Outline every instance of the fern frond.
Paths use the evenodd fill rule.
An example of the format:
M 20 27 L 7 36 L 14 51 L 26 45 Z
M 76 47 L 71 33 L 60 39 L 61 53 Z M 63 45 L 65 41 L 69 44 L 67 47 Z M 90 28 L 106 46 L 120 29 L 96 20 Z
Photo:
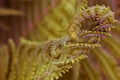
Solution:
M 6 80 L 7 74 L 8 76 L 9 64 L 9 60 L 10 58 L 8 50 L 9 52 L 9 50 L 7 45 L 2 45 L 4 46 L 0 46 L 0 58 L 1 56 L 0 61 L 1 65 L 0 66 L 0 79 L 2 80 Z
M 120 57 L 120 53 L 119 48 L 120 50 L 120 45 L 118 45 L 119 43 L 114 39 L 109 37 L 108 39 L 104 39 L 103 42 L 104 44 L 108 45 L 108 48 L 111 49 L 111 48 L 113 49 L 108 51 L 112 52 L 112 55 L 117 58 L 119 58 Z M 114 42 L 114 43 L 113 44 L 113 42 Z
M 61 1 L 60 5 L 52 10 L 44 19 L 45 20 L 41 21 L 38 25 L 37 23 L 37 26 L 29 36 L 28 38 L 32 40 L 33 39 L 35 40 L 36 38 L 36 41 L 49 40 L 50 38 L 59 37 L 64 37 L 62 36 L 67 34 L 63 31 L 66 30 L 67 26 L 69 25 L 70 21 L 73 16 L 75 12 L 76 2 L 76 0 L 72 1 L 74 0 L 63 0 L 65 1 Z M 39 35 L 37 34 L 44 36 L 45 36 L 45 38 L 39 37 L 39 38 L 35 35 Z M 34 35 L 33 38 L 30 36 Z M 43 30 L 42 26 L 43 28 L 44 26 L 44 32 Z M 49 24 L 46 24 L 47 23 Z
M 109 35 L 109 32 L 113 26 L 113 22 L 115 22 L 114 17 L 114 13 L 107 7 L 103 6 L 99 6 L 87 7 L 87 0 L 84 0 L 80 7 L 78 7 L 78 9 L 80 8 L 80 11 L 76 13 L 67 29 L 67 33 L 68 33 L 65 37 L 59 38 L 45 42 L 42 43 L 24 40 L 21 41 L 17 48 L 16 47 L 12 41 L 10 41 L 10 53 L 12 53 L 10 66 L 8 80 L 50 80 L 59 79 L 59 77 L 62 77 L 62 73 L 66 73 L 70 69 L 71 69 L 73 64 L 82 60 L 83 59 L 87 58 L 86 52 L 87 54 L 91 48 L 99 47 L 101 46 L 97 43 L 102 39 L 108 35 Z M 43 33 L 47 39 L 47 35 L 51 37 L 61 37 L 58 32 L 60 30 L 65 26 L 69 24 L 69 20 L 73 14 L 74 12 L 74 5 L 75 1 L 71 0 L 69 0 L 69 3 L 65 2 L 68 1 L 66 0 L 65 1 L 63 1 L 62 5 L 58 7 L 58 9 L 53 10 L 52 14 L 49 14 L 51 15 L 45 17 L 44 21 L 39 24 L 34 33 L 35 36 L 37 40 L 40 39 L 39 32 L 42 36 Z M 104 73 L 108 73 L 107 76 L 108 79 L 115 80 L 119 79 L 118 75 L 114 75 L 117 74 L 117 70 L 113 71 L 116 67 L 116 62 L 112 58 L 103 51 L 103 53 L 105 53 L 100 55 L 100 50 L 102 53 L 102 50 L 97 49 L 93 51 L 93 53 L 101 64 Z M 101 79 L 98 72 L 96 72 L 92 65 L 89 61 L 86 61 L 86 63 L 82 62 L 83 69 L 87 72 L 88 75 L 91 80 L 96 80 L 96 78 Z M 71 9 L 71 14 L 67 15 L 69 11 L 67 11 L 67 9 Z M 61 23 L 61 19 L 63 22 L 65 23 Z M 43 27 L 44 25 L 45 29 L 40 27 Z M 114 62 L 109 62 L 112 60 Z M 108 55 L 110 58 L 107 58 Z M 65 5 L 65 9 L 63 9 L 64 7 Z M 69 17 L 69 18 L 66 17 L 70 16 Z M 76 74 L 79 75 L 79 73 Z M 75 78 L 78 79 L 78 78 L 79 77 Z M 64 26 L 62 25 L 65 24 Z
M 76 9 L 77 13 L 79 13 L 85 10 L 88 6 L 88 0 L 77 0 L 77 11 Z
M 13 68 L 11 72 L 19 71 L 17 73 L 18 75 L 11 73 L 10 78 L 9 76 L 10 80 L 13 79 L 13 74 L 14 76 L 16 75 L 15 79 L 24 79 L 22 80 L 26 79 L 30 80 L 31 79 L 42 79 L 42 80 L 58 78 L 62 75 L 61 73 L 69 72 L 68 71 L 68 69 L 72 68 L 72 64 L 76 61 L 78 61 L 86 57 L 83 53 L 85 53 L 85 50 L 81 51 L 81 53 L 77 54 L 78 52 L 75 51 L 77 49 L 72 49 L 77 53 L 71 53 L 71 50 L 67 48 L 67 49 L 63 47 L 65 46 L 69 43 L 71 43 L 69 39 L 70 38 L 67 38 L 66 45 L 63 44 L 65 43 L 63 43 L 66 38 L 62 38 L 64 39 L 61 39 L 57 41 L 53 40 L 55 41 L 48 41 L 47 43 L 43 44 L 32 43 L 28 42 L 22 41 L 24 43 L 21 43 L 17 50 L 18 50 L 17 53 L 19 56 L 17 60 L 17 65 L 15 66 L 14 64 L 14 71 Z M 13 58 L 15 59 L 14 55 Z M 51 46 L 52 47 L 52 51 L 51 48 Z M 11 67 L 13 67 L 12 64 Z M 57 42 L 58 44 L 55 43 Z M 57 46 L 55 47 L 52 46 Z M 20 66 L 17 66 L 18 65 Z
M 17 72 L 16 65 L 17 67 L 18 54 L 16 52 L 16 48 L 14 42 L 11 40 L 9 40 L 10 45 L 10 49 L 11 57 L 10 55 L 11 61 L 9 69 L 9 74 L 8 72 L 9 76 L 8 74 L 8 80 L 16 80 L 17 79 L 16 75 L 17 77 Z
M 74 65 L 73 66 L 72 71 L 73 75 L 72 76 L 72 80 L 82 80 L 78 77 L 80 76 L 80 72 L 82 68 L 81 67 L 81 61 L 77 62 L 76 61 Z
M 89 76 L 84 80 L 89 80 L 87 79 L 92 80 L 97 80 L 95 79 L 99 80 L 102 80 L 102 78 L 100 74 L 96 69 L 92 63 L 91 65 L 90 59 L 86 59 L 86 60 L 81 61 L 81 70 L 82 68 L 84 72 L 85 70 L 84 74 L 85 73 Z
M 23 54 L 21 58 L 17 60 L 23 60 L 25 59 L 22 59 L 26 57 L 25 61 L 19 61 L 24 65 L 24 63 L 22 62 L 26 62 L 27 64 L 25 70 L 25 72 L 23 68 L 23 72 L 20 73 L 22 73 L 26 72 L 26 75 L 23 75 L 24 79 L 31 79 L 44 80 L 49 79 L 51 80 L 60 78 L 58 77 L 63 75 L 61 73 L 69 72 L 68 71 L 68 69 L 72 68 L 72 64 L 76 63 L 75 62 L 85 58 L 86 57 L 85 53 L 87 53 L 90 49 L 92 47 L 97 47 L 100 45 L 96 44 L 107 35 L 109 35 L 108 33 L 112 27 L 114 25 L 112 24 L 115 20 L 114 19 L 114 15 L 110 9 L 104 6 L 92 6 L 94 7 L 89 7 L 82 12 L 78 14 L 76 14 L 80 16 L 75 16 L 72 21 L 69 27 L 68 28 L 68 36 L 66 36 L 63 38 L 62 38 L 55 40 L 51 40 L 42 44 L 29 42 L 25 41 L 22 43 L 25 47 L 24 48 Z M 87 74 L 91 77 L 91 79 L 95 80 L 96 78 L 93 77 L 95 73 L 92 71 L 94 73 L 90 74 L 92 73 Z M 117 78 L 117 77 L 110 74 L 111 78 L 116 80 Z M 90 66 L 86 67 L 85 67 L 87 64 L 84 65 L 86 71 L 91 72 L 87 70 L 90 68 Z M 51 23 L 50 21 L 49 25 L 56 26 L 53 22 Z M 107 70 L 105 64 L 102 65 L 104 66 L 107 71 L 111 71 L 111 69 L 109 70 Z M 100 61 L 103 61 L 100 56 L 97 55 L 99 59 L 100 57 Z M 83 14 L 87 12 L 87 16 Z M 90 25 L 86 25 L 85 22 L 89 24 Z M 106 25 L 109 24 L 111 25 Z M 72 29 L 72 34 L 71 32 Z M 17 68 L 20 69 L 22 68 Z M 96 24 L 93 24 L 94 23 Z M 74 36 L 76 37 L 73 37 Z M 19 65 L 19 62 L 18 63 Z M 34 63 L 31 63 L 32 62 Z M 19 76 L 18 77 L 19 79 Z
M 98 60 L 101 65 L 102 72 L 107 76 L 107 79 L 112 80 L 118 80 L 119 78 L 118 69 L 117 64 L 113 57 L 111 56 L 107 53 L 105 53 L 107 52 L 101 49 L 95 49 L 93 52 L 94 56 L 95 54 L 96 60 Z M 101 53 L 103 54 L 100 54 Z

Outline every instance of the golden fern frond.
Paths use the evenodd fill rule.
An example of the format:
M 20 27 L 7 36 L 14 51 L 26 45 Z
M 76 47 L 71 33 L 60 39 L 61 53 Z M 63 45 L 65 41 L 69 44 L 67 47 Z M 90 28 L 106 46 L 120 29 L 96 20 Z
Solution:
M 97 43 L 107 35 L 109 35 L 108 33 L 112 27 L 114 25 L 112 24 L 115 20 L 114 19 L 114 15 L 110 9 L 104 6 L 92 6 L 94 7 L 89 7 L 82 12 L 76 15 L 80 15 L 80 18 L 79 16 L 75 16 L 71 22 L 70 27 L 68 27 L 68 35 L 62 38 L 58 39 L 56 39 L 41 43 L 33 42 L 22 40 L 21 44 L 18 47 L 18 49 L 16 49 L 12 42 L 12 44 L 11 49 L 12 47 L 13 58 L 10 69 L 9 80 L 19 80 L 17 79 L 29 80 L 33 79 L 38 80 L 51 80 L 60 78 L 58 77 L 63 75 L 61 73 L 69 72 L 68 71 L 68 69 L 72 68 L 72 64 L 86 57 L 85 53 L 86 53 L 92 48 L 101 46 L 98 44 Z M 90 23 L 86 29 L 85 26 L 84 21 L 86 21 L 86 23 L 89 19 L 88 23 Z M 75 34 L 75 38 L 72 36 L 70 35 L 74 35 L 73 33 L 69 33 L 72 28 Z M 114 79 L 118 79 L 117 78 L 113 76 L 112 78 Z M 92 24 L 91 20 L 93 23 L 97 22 L 95 23 L 97 24 Z M 89 70 L 88 69 L 87 66 L 85 69 Z M 85 12 L 87 15 L 87 16 L 84 14 Z M 76 21 L 80 21 L 78 22 L 76 24 Z M 94 76 L 93 74 L 92 77 Z
M 100 62 L 102 71 L 106 76 L 107 79 L 110 80 L 118 80 L 119 78 L 119 73 L 118 75 L 119 72 L 117 66 L 117 64 L 114 58 L 105 52 L 105 51 L 101 49 L 97 49 L 95 50 L 94 50 L 93 54 L 94 54 L 98 61 Z M 103 54 L 100 54 L 101 53 Z
M 79 78 L 82 80 L 82 79 L 85 80 L 89 80 L 87 79 L 92 80 L 97 80 L 95 79 L 100 80 L 102 80 L 102 78 L 99 72 L 99 70 L 98 72 L 92 63 L 91 65 L 91 62 L 89 58 L 88 59 L 82 60 L 81 63 L 81 71 L 79 71 L 79 75 L 80 73 Z M 83 76 L 81 75 L 86 74 Z M 87 76 L 89 77 L 84 77 Z M 78 80 L 77 78 L 76 80 Z M 82 72 L 82 73 L 81 74 L 81 72 Z
M 81 12 L 85 10 L 88 6 L 88 0 L 77 0 L 77 8 L 76 12 L 80 13 Z
M 42 80 L 47 80 L 45 79 L 53 80 L 54 78 L 56 79 L 60 78 L 58 77 L 63 75 L 61 73 L 69 72 L 68 71 L 68 69 L 72 68 L 72 64 L 76 61 L 78 61 L 85 58 L 86 57 L 84 53 L 85 53 L 84 49 L 81 53 L 76 52 L 76 49 L 73 51 L 77 53 L 76 54 L 71 52 L 69 48 L 65 48 L 70 42 L 70 40 L 68 39 L 65 41 L 66 38 L 63 39 L 50 41 L 49 41 L 45 43 L 41 44 L 40 43 L 36 43 L 25 41 L 23 40 L 21 44 L 16 49 L 13 44 L 12 42 L 12 46 L 15 49 L 11 49 L 13 53 L 12 59 L 13 59 L 11 64 L 9 76 L 8 80 L 24 80 L 28 79 L 29 80 L 33 79 Z M 78 50 L 80 49 L 78 48 L 77 48 Z M 15 52 L 15 56 L 14 54 Z M 87 46 L 86 47 L 87 49 Z
M 102 28 L 103 30 L 106 25 L 103 25 L 105 26 Z M 73 38 L 75 35 L 73 32 Z M 105 29 L 108 31 L 109 31 L 109 29 Z M 70 33 L 71 35 L 71 31 L 69 31 Z M 110 26 L 109 23 L 108 25 Z M 74 30 L 72 31 L 74 32 Z M 59 26 L 58 25 L 58 27 L 59 27 Z M 88 33 L 89 33 L 89 32 L 88 31 Z M 97 32 L 96 31 L 96 33 L 97 33 Z M 95 79 L 96 79 L 96 78 L 95 77 Z
M 1 62 L 0 67 L 0 79 L 2 80 L 6 80 L 6 78 L 8 74 L 9 63 L 10 57 L 9 50 L 7 45 L 2 45 L 4 46 L 0 46 L 0 64 Z
M 57 37 L 61 37 L 66 34 L 64 30 L 66 30 L 67 26 L 69 25 L 70 21 L 71 20 L 73 15 L 74 15 L 76 7 L 76 0 L 63 0 L 65 1 L 61 1 L 61 3 L 55 8 L 46 16 L 45 16 L 44 20 L 43 20 L 38 24 L 37 25 L 36 29 L 33 30 L 29 36 L 28 39 L 32 39 L 34 40 L 41 41 L 42 39 L 44 40 L 48 40 L 55 37 L 55 38 Z M 41 37 L 38 37 L 39 36 Z

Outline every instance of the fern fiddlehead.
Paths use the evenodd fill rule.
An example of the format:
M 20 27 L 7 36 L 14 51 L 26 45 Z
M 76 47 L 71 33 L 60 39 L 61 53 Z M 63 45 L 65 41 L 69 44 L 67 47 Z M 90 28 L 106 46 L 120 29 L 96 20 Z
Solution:
M 96 5 L 98 6 L 89 7 L 80 13 L 76 15 L 73 19 L 73 20 L 70 25 L 68 29 L 68 33 L 73 39 L 77 39 L 78 38 L 78 34 L 81 34 L 79 35 L 83 34 L 84 36 L 85 37 L 89 38 L 87 37 L 91 36 L 98 36 L 98 34 L 100 38 L 100 34 L 102 38 L 102 35 L 107 34 L 113 26 L 112 23 L 115 22 L 114 18 L 114 14 L 111 10 L 110 12 L 110 9 L 104 6 L 100 6 Z M 86 33 L 86 37 L 85 35 Z

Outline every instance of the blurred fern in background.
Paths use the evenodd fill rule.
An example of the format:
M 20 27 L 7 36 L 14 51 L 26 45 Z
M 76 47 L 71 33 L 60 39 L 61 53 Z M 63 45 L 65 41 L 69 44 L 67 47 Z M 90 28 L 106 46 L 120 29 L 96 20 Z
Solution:
M 63 80 L 120 80 L 120 70 L 119 68 L 120 64 L 120 42 L 119 44 L 120 36 L 120 26 L 119 22 L 120 16 L 120 1 L 118 0 L 0 0 L 0 58 L 0 80 L 52 80 L 56 79 Z M 93 15 L 95 8 L 99 13 L 97 14 L 100 18 L 105 15 L 106 17 L 102 20 L 104 25 L 101 25 L 92 20 L 89 15 L 85 14 L 85 11 Z M 115 12 L 115 17 L 118 21 L 116 23 L 111 16 L 113 14 L 112 11 Z M 116 26 L 110 32 L 110 34 L 108 33 L 112 26 Z M 87 16 L 87 21 L 82 19 Z M 105 14 L 109 13 L 111 8 L 111 14 L 106 15 Z M 104 24 L 110 23 L 108 26 Z M 112 37 L 106 35 L 110 35 L 111 33 Z M 97 21 L 100 19 L 96 20 Z M 77 30 L 76 28 L 77 25 Z

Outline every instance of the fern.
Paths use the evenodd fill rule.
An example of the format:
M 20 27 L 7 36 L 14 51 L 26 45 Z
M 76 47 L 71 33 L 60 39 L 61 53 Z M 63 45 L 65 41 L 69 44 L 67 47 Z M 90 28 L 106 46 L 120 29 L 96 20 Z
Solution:
M 74 77 L 75 80 L 79 79 L 79 71 L 83 71 L 78 67 L 81 65 L 81 68 L 85 71 L 89 78 L 85 78 L 86 80 L 90 79 L 91 80 L 97 80 L 95 79 L 101 80 L 102 78 L 100 75 L 100 73 L 96 71 L 93 67 L 94 63 L 92 65 L 90 59 L 84 61 L 83 59 L 87 58 L 86 52 L 87 53 L 92 49 L 90 48 L 95 48 L 93 52 L 93 54 L 97 59 L 100 63 L 102 67 L 101 70 L 105 70 L 102 74 L 108 73 L 107 78 L 111 80 L 115 80 L 119 79 L 119 75 L 114 75 L 118 73 L 117 70 L 112 70 L 116 68 L 116 62 L 111 57 L 111 56 L 104 54 L 100 54 L 101 50 L 104 53 L 106 53 L 102 50 L 96 49 L 95 47 L 100 47 L 99 43 L 100 41 L 101 40 L 107 36 L 110 36 L 109 31 L 113 28 L 113 24 L 115 21 L 114 17 L 114 13 L 110 10 L 110 8 L 103 6 L 98 6 L 98 5 L 90 7 L 87 6 L 87 0 L 83 0 L 83 4 L 82 2 L 80 7 L 78 5 L 76 13 L 72 20 L 71 19 L 70 25 L 67 21 L 64 14 L 60 13 L 59 9 L 52 12 L 54 13 L 53 20 L 50 20 L 50 16 L 45 17 L 45 22 L 42 23 L 41 22 L 40 26 L 45 25 L 47 26 L 48 29 L 46 29 L 40 27 L 38 28 L 38 32 L 36 32 L 37 36 L 38 39 L 39 33 L 40 32 L 45 35 L 50 34 L 48 35 L 55 37 L 57 36 L 62 37 L 56 32 L 60 30 L 61 30 L 60 26 L 62 26 L 56 23 L 60 21 L 58 21 L 54 22 L 54 16 L 58 16 L 64 18 L 65 18 L 65 24 L 69 24 L 68 28 L 66 29 L 67 33 L 64 37 L 50 40 L 45 42 L 27 41 L 29 40 L 22 39 L 20 43 L 16 48 L 15 44 L 11 40 L 9 41 L 10 45 L 9 44 L 10 49 L 9 49 L 11 54 L 9 66 L 7 74 L 7 80 L 50 80 L 59 79 L 59 77 L 62 77 L 62 73 L 64 73 L 68 72 L 68 70 L 72 68 L 72 65 L 76 62 L 78 72 L 74 71 L 77 76 L 76 78 Z M 51 30 L 50 32 L 52 33 L 45 33 L 49 30 L 50 26 L 54 26 L 57 31 L 54 31 L 57 34 L 53 34 Z M 72 0 L 71 3 L 65 3 L 67 6 L 73 4 Z M 46 22 L 48 23 L 47 25 L 44 23 Z M 81 64 L 79 64 L 79 61 L 81 61 Z M 114 62 L 109 62 L 112 60 Z M 108 59 L 107 55 L 108 56 L 110 57 Z M 45 30 L 42 32 L 40 31 Z M 59 7 L 62 8 L 62 6 Z M 5 51 L 3 50 L 2 50 L 0 51 Z
M 108 25 L 107 25 L 107 27 L 98 28 L 102 26 L 100 26 L 96 28 L 96 25 L 91 25 L 87 27 L 89 28 L 84 28 L 85 26 L 82 20 L 89 19 L 92 21 L 92 19 L 95 19 L 95 13 L 90 13 L 88 15 L 89 17 L 84 16 L 83 14 L 88 12 L 86 12 L 86 11 L 90 12 L 94 10 L 96 10 L 96 11 L 102 8 L 101 12 L 99 14 L 96 12 L 97 16 L 98 15 L 100 16 L 96 17 L 101 24 L 101 25 L 111 24 L 112 25 L 112 22 L 114 22 L 114 19 L 113 14 L 108 14 L 111 13 L 110 9 L 109 9 L 104 6 L 95 6 L 93 7 L 89 7 L 84 11 L 79 14 L 79 15 L 83 15 L 79 18 L 78 16 L 74 18 L 73 19 L 70 25 L 68 28 L 68 32 L 72 32 L 69 30 L 73 29 L 75 34 L 75 36 L 73 33 L 69 33 L 68 36 L 67 36 L 63 38 L 52 40 L 46 42 L 40 43 L 36 42 L 32 42 L 24 40 L 23 39 L 21 43 L 16 50 L 15 45 L 11 42 L 10 42 L 12 46 L 11 46 L 13 55 L 12 57 L 12 61 L 10 69 L 10 72 L 8 80 L 16 80 L 20 79 L 25 80 L 25 79 L 30 80 L 34 80 L 32 79 L 39 80 L 53 80 L 54 78 L 56 79 L 60 78 L 58 77 L 63 75 L 61 73 L 69 72 L 68 71 L 68 69 L 72 68 L 72 64 L 76 61 L 78 61 L 85 58 L 86 57 L 85 53 L 87 53 L 90 49 L 92 47 L 99 47 L 100 45 L 95 43 L 98 43 L 100 39 L 104 38 L 105 35 L 108 35 L 109 28 L 111 28 L 112 27 Z M 79 20 L 80 22 L 75 23 L 76 20 Z M 78 28 L 76 28 L 72 26 L 71 25 L 74 25 Z M 74 35 L 75 37 L 72 36 Z M 104 15 L 105 14 L 107 15 Z
M 73 14 L 74 16 L 76 4 L 76 0 L 72 1 L 74 0 L 63 0 L 65 1 L 61 1 L 61 3 L 55 8 L 46 16 L 45 17 L 40 23 L 35 26 L 37 26 L 31 33 L 30 35 L 29 33 L 28 39 L 37 41 L 41 41 L 48 40 L 52 38 L 56 38 L 57 36 L 57 38 L 62 37 L 67 34 L 62 30 L 65 30 L 69 24 L 71 19 L 72 19 Z M 42 37 L 37 37 L 40 36 Z M 44 25 L 44 29 L 43 27 Z M 70 12 L 72 13 L 69 13 Z M 46 24 L 47 23 L 49 24 Z
M 10 59 L 9 54 L 8 50 L 9 52 L 9 50 L 7 45 L 2 45 L 4 46 L 0 46 L 0 57 L 1 55 L 0 61 L 1 65 L 0 66 L 0 73 L 1 71 L 0 75 L 0 79 L 2 80 L 6 80 L 6 78 L 8 74 L 9 62 L 9 57 Z

